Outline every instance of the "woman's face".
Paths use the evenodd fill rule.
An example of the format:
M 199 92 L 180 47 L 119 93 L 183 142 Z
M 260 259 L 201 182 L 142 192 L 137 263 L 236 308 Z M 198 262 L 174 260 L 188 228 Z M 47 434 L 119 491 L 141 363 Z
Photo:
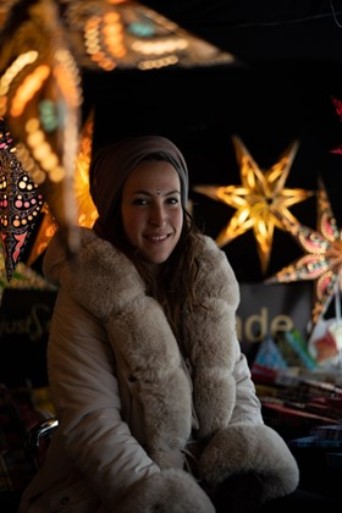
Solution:
M 183 224 L 183 212 L 181 202 L 181 187 L 179 175 L 170 162 L 157 161 L 142 161 L 129 175 L 122 190 L 121 211 L 124 231 L 129 241 L 139 252 L 146 261 L 153 264 L 160 264 L 166 261 L 179 241 Z

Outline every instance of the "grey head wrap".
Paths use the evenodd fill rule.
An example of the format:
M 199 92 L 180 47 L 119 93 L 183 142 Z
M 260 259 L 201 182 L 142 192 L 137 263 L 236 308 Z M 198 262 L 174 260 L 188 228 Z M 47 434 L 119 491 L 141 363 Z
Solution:
M 98 211 L 101 224 L 105 225 L 114 209 L 115 203 L 119 200 L 121 190 L 128 176 L 137 166 L 142 160 L 152 154 L 159 154 L 160 157 L 171 163 L 179 175 L 181 186 L 181 194 L 182 206 L 186 206 L 188 194 L 188 174 L 187 165 L 182 154 L 175 144 L 165 137 L 152 135 L 145 135 L 131 137 L 104 147 L 95 154 L 90 167 L 90 193 Z

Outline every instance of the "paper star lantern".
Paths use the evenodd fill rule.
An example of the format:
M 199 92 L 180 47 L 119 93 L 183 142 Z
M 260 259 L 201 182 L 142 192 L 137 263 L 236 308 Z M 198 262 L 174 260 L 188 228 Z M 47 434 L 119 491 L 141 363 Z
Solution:
M 219 64 L 230 64 L 235 62 L 233 55 L 218 48 L 180 28 L 177 24 L 138 2 L 126 0 L 64 0 L 64 9 L 63 16 L 77 60 L 81 66 L 90 69 L 100 69 L 106 71 L 111 71 L 117 68 L 127 69 L 132 68 L 143 70 L 158 69 L 168 67 L 212 66 Z
M 65 228 L 70 249 L 74 249 L 78 242 L 75 238 L 77 232 L 72 229 L 75 224 L 75 209 L 73 191 L 73 181 L 74 165 L 78 147 L 80 108 L 82 99 L 78 67 L 67 44 L 68 38 L 60 19 L 59 10 L 56 3 L 51 0 L 38 0 L 24 4 L 18 20 L 12 20 L 13 25 L 10 30 L 5 27 L 0 56 L 0 114 L 5 117 L 12 135 L 16 142 L 17 153 L 23 166 L 40 189 L 53 215 L 61 227 Z
M 239 138 L 234 135 L 233 140 L 239 165 L 242 185 L 212 186 L 201 185 L 194 187 L 194 190 L 207 196 L 214 200 L 223 202 L 237 210 L 229 222 L 216 239 L 218 246 L 222 247 L 248 230 L 253 229 L 257 244 L 262 271 L 265 273 L 268 267 L 275 228 L 284 229 L 281 219 L 286 219 L 296 224 L 296 218 L 289 212 L 289 207 L 306 199 L 311 196 L 313 192 L 300 189 L 288 189 L 284 187 L 288 175 L 299 146 L 297 141 L 290 145 L 279 161 L 266 171 L 261 170 Z
M 315 291 L 314 306 L 312 312 L 312 323 L 314 328 L 320 318 L 326 311 L 333 297 L 342 291 L 342 231 L 338 227 L 323 183 L 320 179 L 318 194 L 318 231 L 297 223 L 291 223 L 284 220 L 287 229 L 306 253 L 290 265 L 285 267 L 265 282 L 268 283 L 286 283 L 305 280 L 315 280 Z
M 10 281 L 16 266 L 19 262 L 35 226 L 43 205 L 43 196 L 37 186 L 23 168 L 19 160 L 16 155 L 16 148 L 12 145 L 12 140 L 4 120 L 0 117 L 0 231 L 6 270 L 7 280 Z

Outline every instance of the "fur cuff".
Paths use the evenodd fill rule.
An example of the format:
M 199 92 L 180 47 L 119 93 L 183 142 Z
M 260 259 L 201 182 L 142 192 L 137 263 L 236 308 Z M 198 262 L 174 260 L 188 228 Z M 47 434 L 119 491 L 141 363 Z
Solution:
M 285 442 L 276 431 L 265 425 L 251 425 L 237 424 L 220 431 L 214 436 L 202 453 L 199 464 L 201 475 L 210 485 L 216 486 L 232 475 L 253 472 L 260 476 L 263 484 L 262 500 L 264 501 L 289 494 L 297 488 L 299 481 L 299 471 L 296 461 Z
M 130 489 L 130 492 L 114 510 L 118 513 L 152 513 L 158 511 L 158 513 L 215 513 L 215 509 L 209 498 L 192 477 L 191 475 L 181 470 L 169 469 L 153 475 L 140 481 Z

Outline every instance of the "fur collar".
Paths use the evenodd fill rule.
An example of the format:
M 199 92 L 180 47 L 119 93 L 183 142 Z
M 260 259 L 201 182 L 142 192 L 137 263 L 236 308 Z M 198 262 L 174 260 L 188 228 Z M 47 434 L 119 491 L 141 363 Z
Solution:
M 128 366 L 130 382 L 134 384 L 142 410 L 149 455 L 162 467 L 169 466 L 167 454 L 183 449 L 191 434 L 192 424 L 192 407 L 194 406 L 199 423 L 197 436 L 201 439 L 209 437 L 228 425 L 236 399 L 236 387 L 232 371 L 239 352 L 239 347 L 235 331 L 235 314 L 239 299 L 239 293 L 236 279 L 225 255 L 210 238 L 203 236 L 201 251 L 201 264 L 197 286 L 197 293 L 205 307 L 188 314 L 184 322 L 185 330 L 185 349 L 190 363 L 192 384 L 184 368 L 178 345 L 161 307 L 154 299 L 146 295 L 143 282 L 132 263 L 108 242 L 97 237 L 92 230 L 81 229 L 81 248 L 73 258 L 68 259 L 58 234 L 50 245 L 44 264 L 44 272 L 47 277 L 67 290 L 74 300 L 105 323 L 109 339 L 115 352 L 119 352 Z

